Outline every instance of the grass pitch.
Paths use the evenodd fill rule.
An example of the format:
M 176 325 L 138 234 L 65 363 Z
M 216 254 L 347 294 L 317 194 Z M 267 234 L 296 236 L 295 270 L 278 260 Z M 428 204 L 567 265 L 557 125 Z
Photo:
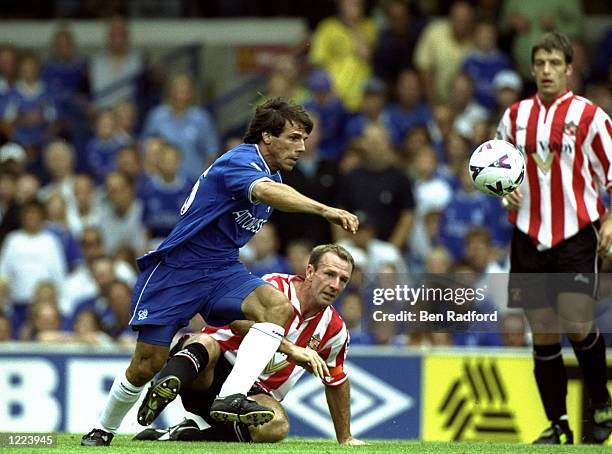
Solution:
M 368 446 L 341 446 L 331 440 L 291 438 L 280 443 L 266 444 L 183 442 L 154 442 L 132 441 L 130 436 L 120 435 L 115 437 L 110 448 L 94 448 L 94 452 L 104 452 L 125 454 L 139 452 L 150 454 L 179 454 L 193 452 L 209 454 L 226 454 L 232 452 L 238 454 L 277 454 L 314 453 L 318 454 L 337 453 L 381 453 L 385 454 L 408 453 L 441 454 L 451 453 L 458 454 L 513 454 L 532 453 L 543 454 L 572 453 L 610 453 L 610 446 L 593 446 L 587 445 L 565 446 L 536 446 L 525 444 L 512 444 L 485 442 L 436 442 L 368 440 Z M 35 454 L 44 452 L 59 453 L 82 453 L 92 449 L 79 446 L 82 434 L 58 434 L 57 446 L 53 448 L 22 448 L 9 450 L 18 453 L 31 452 Z

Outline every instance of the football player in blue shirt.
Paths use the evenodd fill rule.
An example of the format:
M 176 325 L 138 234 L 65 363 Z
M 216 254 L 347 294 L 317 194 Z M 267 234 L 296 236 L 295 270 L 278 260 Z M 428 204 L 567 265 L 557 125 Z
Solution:
M 246 393 L 277 350 L 289 353 L 281 344 L 285 324 L 293 314 L 293 307 L 282 293 L 248 271 L 238 258 L 239 249 L 254 235 L 269 218 L 273 209 L 318 215 L 354 234 L 358 227 L 358 219 L 351 213 L 324 205 L 301 194 L 281 181 L 280 170 L 291 172 L 304 149 L 304 143 L 312 129 L 312 121 L 302 107 L 281 98 L 273 98 L 257 108 L 242 144 L 223 154 L 198 178 L 181 210 L 181 219 L 160 247 L 137 260 L 141 273 L 133 291 L 131 327 L 138 331 L 138 341 L 129 367 L 114 382 L 106 405 L 95 428 L 82 438 L 81 444 L 88 446 L 109 445 L 123 418 L 137 400 L 144 387 L 162 367 L 168 357 L 168 348 L 174 335 L 198 313 L 211 325 L 222 325 L 245 318 L 254 322 L 240 346 L 235 365 L 211 408 L 211 417 L 218 421 L 236 421 L 251 425 L 262 424 L 273 418 L 273 411 L 246 398 Z M 176 376 L 161 377 L 150 387 L 138 413 L 138 422 L 144 425 L 150 424 L 166 404 L 177 396 L 182 384 Z M 313 351 L 303 349 L 292 361 L 309 365 L 322 379 L 329 374 L 323 360 Z M 181 354 L 197 370 L 203 369 L 209 360 L 206 349 L 188 346 Z

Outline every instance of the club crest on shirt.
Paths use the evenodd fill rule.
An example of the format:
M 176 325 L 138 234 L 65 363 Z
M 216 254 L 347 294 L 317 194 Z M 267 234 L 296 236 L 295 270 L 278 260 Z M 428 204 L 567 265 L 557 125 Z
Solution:
M 575 137 L 576 135 L 578 125 L 572 121 L 568 122 L 570 123 L 565 123 L 563 131 L 563 134 L 567 135 L 571 137 Z
M 308 342 L 307 346 L 311 349 L 317 351 L 320 345 L 321 339 L 320 335 L 316 334 L 312 336 Z

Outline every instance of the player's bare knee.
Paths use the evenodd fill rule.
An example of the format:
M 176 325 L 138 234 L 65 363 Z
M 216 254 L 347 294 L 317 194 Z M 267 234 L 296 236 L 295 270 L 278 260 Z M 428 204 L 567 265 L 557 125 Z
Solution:
M 200 333 L 191 336 L 185 344 L 185 347 L 189 345 L 194 343 L 198 343 L 204 346 L 208 353 L 209 357 L 209 361 L 213 358 L 217 358 L 220 354 L 220 348 L 218 342 L 209 335 L 204 333 Z

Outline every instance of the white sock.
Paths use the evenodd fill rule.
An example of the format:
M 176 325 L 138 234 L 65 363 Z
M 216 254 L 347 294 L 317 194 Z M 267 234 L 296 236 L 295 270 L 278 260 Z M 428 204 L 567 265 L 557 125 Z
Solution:
M 255 323 L 250 329 L 239 346 L 235 363 L 231 372 L 225 381 L 219 393 L 219 397 L 225 397 L 233 394 L 240 393 L 246 395 L 258 377 L 277 350 L 284 335 L 284 328 L 274 323 L 264 322 L 266 323 Z
M 100 416 L 98 426 L 102 429 L 107 432 L 115 433 L 118 429 L 125 416 L 136 402 L 145 386 L 136 386 L 130 383 L 124 373 L 116 377 L 110 391 L 106 405 Z

